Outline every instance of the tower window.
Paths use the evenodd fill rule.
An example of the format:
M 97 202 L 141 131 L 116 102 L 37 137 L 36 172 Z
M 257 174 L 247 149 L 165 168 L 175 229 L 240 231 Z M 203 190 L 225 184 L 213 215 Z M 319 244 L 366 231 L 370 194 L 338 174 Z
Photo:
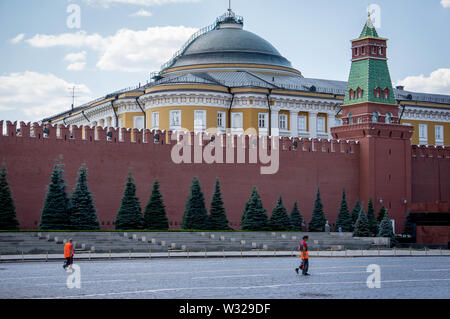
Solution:
M 392 114 L 390 113 L 386 113 L 385 122 L 385 123 L 390 124 L 392 123 Z
M 382 88 L 378 87 L 374 90 L 374 97 L 378 99 L 381 97 L 381 89 Z
M 350 125 L 354 124 L 353 123 L 352 113 L 349 113 L 347 117 L 348 117 L 348 124 Z
M 357 92 L 357 99 L 359 99 L 363 97 L 363 91 L 362 89 L 358 87 L 356 94 Z
M 355 99 L 355 91 L 352 89 L 350 89 L 349 94 L 349 100 L 351 100 Z
M 364 45 L 361 49 L 361 52 L 364 56 L 365 52 L 365 48 Z
M 373 114 L 372 122 L 377 123 L 378 121 L 379 113 L 376 111 L 374 111 Z
M 384 99 L 388 100 L 390 95 L 389 93 L 389 89 L 387 87 L 384 91 L 383 89 L 383 99 Z
M 379 47 L 379 55 L 383 55 L 383 47 Z

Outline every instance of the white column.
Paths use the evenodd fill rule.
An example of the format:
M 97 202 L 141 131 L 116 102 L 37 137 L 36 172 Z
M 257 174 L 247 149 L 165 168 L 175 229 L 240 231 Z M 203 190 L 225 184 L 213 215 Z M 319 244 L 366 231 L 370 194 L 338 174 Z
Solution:
M 291 111 L 290 114 L 290 127 L 291 137 L 297 137 L 299 136 L 298 123 L 298 112 L 296 111 Z
M 310 138 L 317 138 L 317 118 L 318 112 L 309 112 L 309 128 Z
M 279 136 L 279 110 L 272 110 L 271 113 L 271 132 L 272 136 Z
M 333 138 L 332 137 L 331 132 L 331 127 L 335 127 L 336 117 L 334 113 L 328 113 L 327 116 L 327 124 L 329 139 Z

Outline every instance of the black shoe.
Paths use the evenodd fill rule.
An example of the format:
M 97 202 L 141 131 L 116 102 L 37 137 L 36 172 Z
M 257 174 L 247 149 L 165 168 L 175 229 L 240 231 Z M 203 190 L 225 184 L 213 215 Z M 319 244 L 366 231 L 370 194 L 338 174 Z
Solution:
M 298 275 L 299 273 L 299 268 L 296 268 L 295 270 Z
M 306 276 L 310 276 L 310 274 L 306 273 L 302 275 Z

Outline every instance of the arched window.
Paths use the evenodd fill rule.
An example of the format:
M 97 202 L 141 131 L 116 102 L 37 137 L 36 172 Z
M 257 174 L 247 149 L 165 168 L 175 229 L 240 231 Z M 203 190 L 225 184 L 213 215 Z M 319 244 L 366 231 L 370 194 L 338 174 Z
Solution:
M 381 98 L 381 89 L 382 88 L 378 87 L 374 90 L 374 97 L 378 99 Z
M 386 113 L 385 119 L 385 123 L 390 124 L 392 123 L 392 114 L 390 113 Z
M 377 123 L 378 121 L 379 113 L 376 111 L 374 111 L 373 114 L 372 122 Z
M 356 90 L 357 99 L 359 99 L 363 97 L 363 91 L 362 89 L 358 87 L 357 92 Z
M 385 88 L 383 91 L 383 99 L 388 100 L 389 98 L 390 93 L 388 88 Z
M 350 125 L 354 124 L 353 123 L 352 113 L 348 113 L 347 118 L 348 116 L 348 124 Z
M 352 89 L 350 89 L 349 94 L 349 100 L 351 100 L 355 99 L 355 91 Z

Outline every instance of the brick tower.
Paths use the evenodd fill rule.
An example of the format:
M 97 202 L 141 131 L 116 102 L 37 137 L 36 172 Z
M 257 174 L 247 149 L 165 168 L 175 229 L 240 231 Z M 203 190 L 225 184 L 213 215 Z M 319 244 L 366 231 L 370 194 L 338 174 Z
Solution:
M 396 231 L 401 231 L 402 227 L 398 222 L 404 220 L 411 201 L 411 144 L 410 139 L 413 132 L 413 127 L 399 125 L 399 109 L 394 93 L 387 63 L 387 39 L 379 37 L 369 15 L 368 19 L 359 38 L 352 41 L 352 64 L 344 103 L 342 107 L 343 126 L 332 128 L 332 134 L 334 138 L 342 140 L 358 140 L 360 144 L 360 200 L 364 202 L 367 208 L 368 199 L 372 198 L 377 212 L 384 205 L 389 211 L 390 217 L 397 220 Z

